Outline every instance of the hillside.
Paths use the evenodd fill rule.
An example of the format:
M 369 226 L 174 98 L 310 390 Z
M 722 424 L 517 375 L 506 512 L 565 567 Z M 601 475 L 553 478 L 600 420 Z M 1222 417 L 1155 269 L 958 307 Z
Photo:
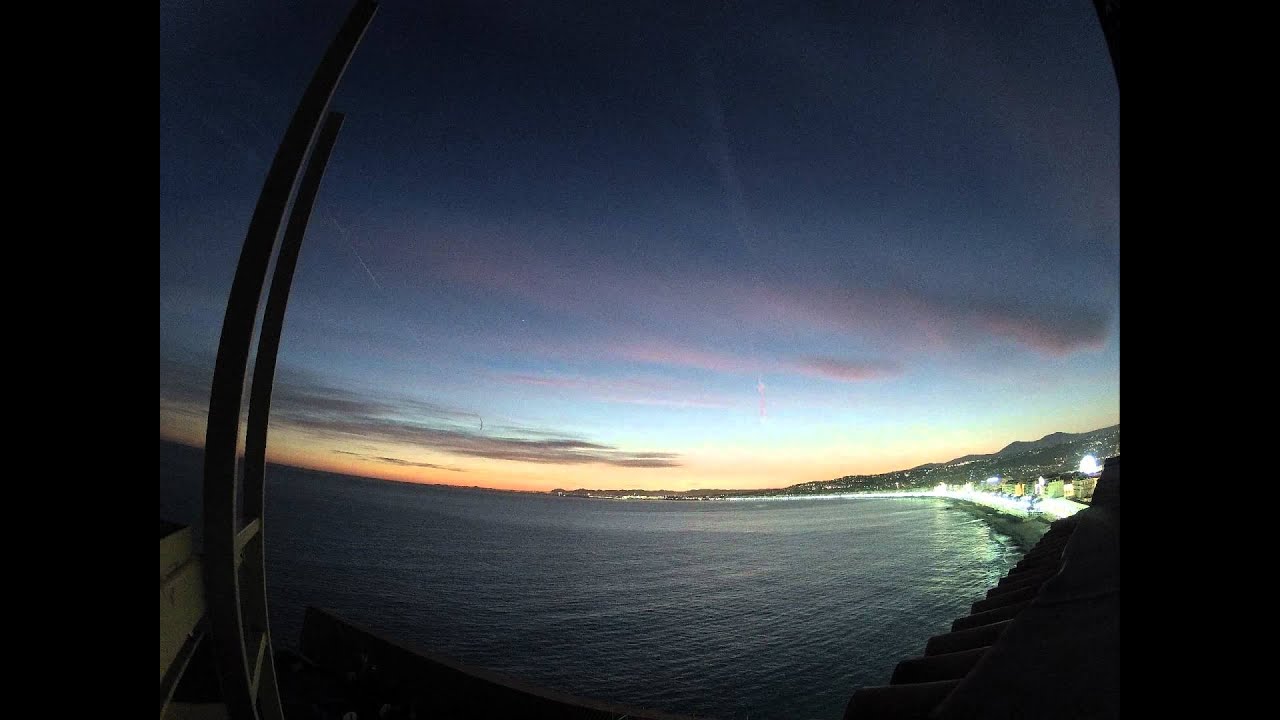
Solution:
M 927 489 L 942 483 L 952 484 L 979 483 L 994 475 L 1011 482 L 1035 481 L 1040 476 L 1049 477 L 1076 472 L 1082 458 L 1090 453 L 1100 461 L 1120 453 L 1120 426 L 1116 425 L 1084 433 L 1053 433 L 1035 441 L 1015 441 L 996 453 L 968 455 L 943 463 L 931 463 L 904 470 L 874 475 L 852 475 L 834 479 L 800 484 L 762 494 L 809 494 L 866 490 Z

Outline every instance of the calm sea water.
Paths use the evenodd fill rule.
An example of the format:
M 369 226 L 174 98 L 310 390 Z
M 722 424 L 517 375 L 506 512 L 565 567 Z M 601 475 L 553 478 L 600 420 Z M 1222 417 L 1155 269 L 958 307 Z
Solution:
M 305 605 L 318 605 L 420 648 L 522 678 L 548 688 L 637 706 L 722 718 L 839 718 L 852 691 L 864 685 L 886 684 L 896 662 L 921 653 L 928 637 L 942 632 L 1009 569 L 1022 552 L 984 523 L 939 499 L 830 499 L 698 502 L 592 500 L 435 488 L 272 468 L 268 488 L 268 584 L 276 643 L 296 646 Z M 190 500 L 166 498 L 162 458 L 162 514 L 190 522 Z

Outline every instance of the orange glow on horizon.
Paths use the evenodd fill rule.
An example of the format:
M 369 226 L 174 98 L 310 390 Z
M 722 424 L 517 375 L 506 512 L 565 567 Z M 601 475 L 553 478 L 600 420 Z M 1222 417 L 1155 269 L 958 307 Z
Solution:
M 312 470 L 366 478 L 408 483 L 535 492 L 545 492 L 555 489 L 625 489 L 687 491 L 697 489 L 742 490 L 776 488 L 855 473 L 837 460 L 798 465 L 794 460 L 712 456 L 691 457 L 685 466 L 670 468 L 627 468 L 598 464 L 563 465 L 462 458 L 443 459 L 438 464 L 458 467 L 461 471 L 411 466 L 399 466 L 358 457 L 335 454 L 332 449 L 278 444 L 268 450 L 268 462 Z M 168 433 L 162 439 L 202 448 L 203 436 L 193 443 L 187 436 Z
M 708 445 L 679 454 L 681 465 L 674 467 L 623 467 L 602 463 L 554 464 L 460 456 L 428 451 L 418 446 L 362 443 L 356 438 L 339 440 L 315 437 L 288 427 L 271 429 L 267 461 L 317 471 L 398 482 L 536 492 L 555 489 L 646 490 L 750 490 L 776 488 L 851 475 L 869 475 L 908 469 L 930 462 L 940 462 L 971 453 L 995 452 L 1000 443 L 965 433 L 952 435 L 914 431 L 904 440 L 883 436 L 869 436 L 858 442 L 821 437 L 801 441 L 781 439 L 778 446 Z M 205 416 L 162 406 L 161 439 L 198 448 L 204 447 Z

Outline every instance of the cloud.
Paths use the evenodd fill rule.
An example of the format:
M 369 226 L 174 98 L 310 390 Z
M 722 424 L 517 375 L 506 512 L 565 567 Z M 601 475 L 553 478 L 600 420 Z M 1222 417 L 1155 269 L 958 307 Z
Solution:
M 974 311 L 975 322 L 992 334 L 1007 338 L 1048 355 L 1062 356 L 1083 350 L 1101 348 L 1105 343 L 1109 329 L 1109 314 L 1100 309 L 1083 306 L 1047 306 L 1035 307 L 993 303 Z
M 480 415 L 467 410 L 410 398 L 360 393 L 333 387 L 308 374 L 282 370 L 273 392 L 271 425 L 329 440 L 405 445 L 460 456 L 545 464 L 602 464 L 620 467 L 680 467 L 679 454 L 660 452 L 635 452 L 566 435 L 553 429 L 512 426 L 489 427 L 489 433 L 481 429 Z M 171 405 L 196 408 L 207 403 L 207 374 L 198 367 L 178 362 L 161 363 L 161 409 Z M 397 465 L 416 464 L 390 456 L 364 455 L 365 459 Z M 421 466 L 450 470 L 455 468 L 425 464 Z
M 725 398 L 709 395 L 696 389 L 680 383 L 648 378 L 606 378 L 525 373 L 504 373 L 493 376 L 499 381 L 547 389 L 553 391 L 580 392 L 592 398 L 603 402 L 651 406 L 690 408 L 716 408 L 731 407 L 734 403 Z
M 377 462 L 399 466 L 415 467 L 419 467 L 459 472 L 466 472 L 463 469 L 454 467 L 422 462 L 415 462 L 393 457 L 372 455 L 340 450 L 333 450 L 334 453 L 348 455 L 358 457 Z
M 609 354 L 617 358 L 642 363 L 703 369 L 719 372 L 746 372 L 759 365 L 750 360 L 723 353 L 703 350 L 666 341 L 648 341 L 644 342 L 621 344 L 607 348 Z
M 520 350 L 528 355 L 570 363 L 575 363 L 583 360 L 616 362 L 623 361 L 644 366 L 670 368 L 688 368 L 723 373 L 739 373 L 754 374 L 760 370 L 761 364 L 758 358 L 735 355 L 730 352 L 707 350 L 682 340 L 660 338 L 649 332 L 629 333 L 627 328 L 611 328 L 595 336 L 571 342 L 531 341 L 523 344 Z M 576 383 L 576 379 L 561 380 L 549 378 L 542 380 L 530 380 L 524 384 L 562 385 L 567 387 Z M 660 389 L 655 385 L 648 388 L 635 389 Z
M 610 379 L 588 377 L 525 373 L 505 373 L 496 375 L 497 379 L 512 383 L 560 389 L 573 389 L 614 392 L 623 390 L 632 391 L 667 391 L 673 388 L 671 383 L 656 380 L 632 378 Z
M 486 434 L 474 420 L 480 416 L 464 410 L 408 399 L 358 397 L 347 391 L 315 385 L 304 387 L 290 386 L 282 393 L 278 412 L 273 412 L 273 421 L 316 437 L 345 440 L 355 438 L 365 442 L 409 445 L 428 450 L 461 456 L 545 464 L 603 464 L 621 467 L 675 467 L 681 465 L 676 453 L 634 452 L 537 428 L 502 427 L 503 435 Z M 380 461 L 400 464 L 404 462 L 379 456 Z
M 605 396 L 600 399 L 610 402 L 648 406 L 653 406 L 683 408 L 725 408 L 732 407 L 736 404 L 727 400 L 711 399 L 694 397 L 686 398 L 654 398 Z
M 477 424 L 480 416 L 473 412 L 409 398 L 381 398 L 368 394 L 357 394 L 351 391 L 326 386 L 302 377 L 277 382 L 273 393 L 272 420 L 294 420 L 305 423 L 310 418 L 409 416 L 432 422 Z
M 797 371 L 807 375 L 847 382 L 859 382 L 886 378 L 901 375 L 902 369 L 898 364 L 884 361 L 851 361 L 825 357 L 805 357 L 795 362 L 792 367 Z
M 194 363 L 161 358 L 160 365 L 160 396 L 162 404 L 176 405 L 202 405 L 207 406 L 213 373 L 212 368 L 203 368 Z
M 905 289 L 827 288 L 792 287 L 769 290 L 759 314 L 779 324 L 792 324 L 869 339 L 903 351 L 935 351 L 989 344 L 994 340 L 1010 341 L 1041 354 L 1058 356 L 1101 348 L 1109 332 L 1109 313 L 1100 307 L 1078 304 L 934 294 Z
M 440 428 L 413 421 L 370 417 L 366 416 L 312 417 L 287 421 L 296 429 L 317 436 L 338 439 L 357 438 L 364 441 L 403 444 L 461 456 L 545 464 L 585 464 L 596 463 L 627 467 L 674 467 L 680 465 L 675 453 L 629 452 L 611 446 L 568 437 L 545 439 L 482 435 L 478 431 Z
M 572 339 L 573 352 L 652 365 L 698 368 L 717 372 L 758 372 L 761 359 L 691 346 L 686 339 L 715 337 L 728 344 L 748 333 L 771 335 L 836 334 L 852 343 L 871 342 L 903 352 L 946 351 L 1008 341 L 1040 354 L 1057 356 L 1101 348 L 1108 333 L 1109 308 L 1071 300 L 1012 294 L 1006 296 L 989 289 L 966 289 L 960 280 L 925 288 L 904 285 L 878 286 L 883 278 L 839 277 L 829 268 L 797 258 L 796 272 L 757 277 L 729 269 L 624 267 L 600 255 L 541 256 L 532 249 L 500 246 L 441 263 L 437 270 L 458 281 L 508 295 L 574 321 L 580 336 Z M 569 353 L 563 338 L 523 344 L 520 350 L 553 356 Z M 928 256 L 916 262 L 947 263 L 955 258 Z M 630 310 L 620 318 L 617 308 Z

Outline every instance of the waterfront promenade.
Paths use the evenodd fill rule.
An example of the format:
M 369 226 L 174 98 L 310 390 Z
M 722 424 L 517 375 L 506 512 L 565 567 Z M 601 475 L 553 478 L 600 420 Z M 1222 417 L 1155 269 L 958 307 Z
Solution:
M 1120 690 L 1119 645 L 1120 538 L 1119 456 L 1108 458 L 1090 506 L 1057 520 L 1010 573 L 972 605 L 972 613 L 954 620 L 951 632 L 930 638 L 922 655 L 900 662 L 886 686 L 864 687 L 853 694 L 846 709 L 845 720 L 967 720 L 971 718 L 1039 718 L 1044 720 L 1117 719 Z M 1054 703 L 1045 703 L 1045 688 L 1055 688 Z

